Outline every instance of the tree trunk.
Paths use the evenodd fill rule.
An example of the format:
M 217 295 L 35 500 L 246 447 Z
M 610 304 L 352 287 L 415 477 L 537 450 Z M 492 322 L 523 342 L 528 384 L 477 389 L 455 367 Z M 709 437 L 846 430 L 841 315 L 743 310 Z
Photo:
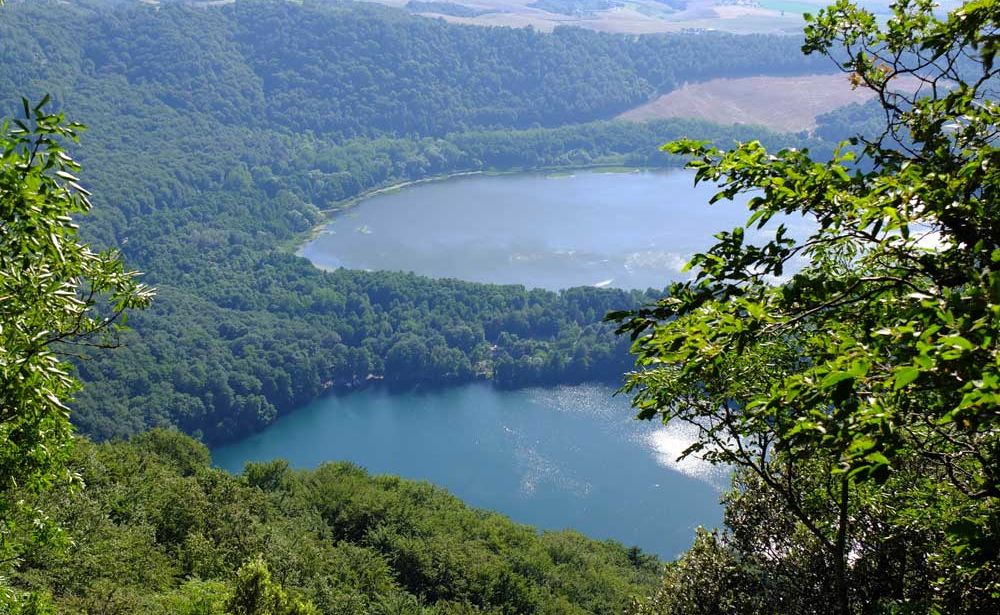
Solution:
M 847 568 L 848 551 L 847 538 L 849 521 L 848 516 L 849 490 L 850 484 L 849 477 L 845 474 L 842 479 L 839 507 L 839 512 L 835 559 L 835 585 L 837 604 L 837 612 L 841 615 L 851 615 Z

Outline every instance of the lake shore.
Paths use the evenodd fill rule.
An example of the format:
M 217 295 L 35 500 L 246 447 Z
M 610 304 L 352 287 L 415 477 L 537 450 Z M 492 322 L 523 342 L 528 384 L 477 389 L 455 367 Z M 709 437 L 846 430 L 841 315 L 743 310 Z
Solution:
M 694 185 L 692 172 L 680 169 L 647 169 L 602 165 L 588 168 L 534 170 L 530 172 L 475 173 L 384 187 L 367 199 L 357 199 L 332 212 L 307 241 L 297 246 L 297 254 L 323 270 L 351 269 L 374 271 L 409 272 L 426 277 L 502 285 L 513 285 L 557 291 L 575 287 L 608 287 L 630 290 L 661 289 L 670 282 L 687 278 L 683 266 L 692 254 L 710 248 L 713 234 L 745 223 L 746 213 L 739 198 L 735 204 L 716 206 L 711 213 L 704 207 L 715 193 L 714 185 Z

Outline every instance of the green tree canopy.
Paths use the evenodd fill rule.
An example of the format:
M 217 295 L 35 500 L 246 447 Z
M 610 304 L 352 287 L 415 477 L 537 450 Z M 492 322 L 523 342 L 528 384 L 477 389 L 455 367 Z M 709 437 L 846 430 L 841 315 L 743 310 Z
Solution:
M 271 575 L 266 563 L 259 557 L 244 564 L 238 571 L 233 593 L 227 604 L 227 610 L 234 615 L 308 615 L 317 613 L 314 607 L 288 596 L 284 589 L 272 580 Z
M 750 193 L 747 226 L 718 234 L 715 246 L 692 259 L 693 281 L 672 285 L 667 296 L 648 309 L 611 315 L 633 339 L 639 367 L 627 380 L 641 418 L 688 422 L 698 428 L 701 438 L 685 452 L 737 467 L 743 491 L 761 490 L 777 497 L 794 521 L 790 528 L 814 542 L 823 582 L 817 589 L 839 613 L 866 612 L 879 600 L 953 612 L 976 612 L 996 606 L 1000 577 L 995 557 L 1000 547 L 1000 355 L 1000 225 L 995 56 L 1000 5 L 991 0 L 970 2 L 939 19 L 930 0 L 899 1 L 887 23 L 843 0 L 810 18 L 804 51 L 829 55 L 856 86 L 873 90 L 884 113 L 883 131 L 846 142 L 830 160 L 820 161 L 795 148 L 770 153 L 757 141 L 724 152 L 689 139 L 666 145 L 667 152 L 690 155 L 697 182 L 713 182 L 721 188 L 712 202 Z M 766 572 L 791 554 L 776 548 L 782 533 L 759 528 L 778 542 L 747 547 L 735 534 L 720 538 L 739 554 L 773 554 L 758 561 Z M 863 592 L 871 583 L 870 556 L 906 566 L 908 556 L 918 563 L 872 596 Z M 771 229 L 773 238 L 759 246 L 747 242 L 744 228 Z M 907 546 L 888 553 L 873 547 L 872 530 L 885 545 L 903 536 Z M 738 599 L 742 612 L 773 612 L 775 602 L 757 609 Z M 747 517 L 731 518 L 734 533 L 747 528 Z M 793 239 L 789 223 L 810 229 Z M 701 544 L 696 559 L 711 551 Z

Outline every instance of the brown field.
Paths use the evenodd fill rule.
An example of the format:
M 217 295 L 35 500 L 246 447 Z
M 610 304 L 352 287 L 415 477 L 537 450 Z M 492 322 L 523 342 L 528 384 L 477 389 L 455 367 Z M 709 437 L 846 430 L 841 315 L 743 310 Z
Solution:
M 658 118 L 678 117 L 703 119 L 724 124 L 757 124 L 781 131 L 799 131 L 813 128 L 817 116 L 854 102 L 864 102 L 873 96 L 872 91 L 862 89 L 852 90 L 845 74 L 839 74 L 784 77 L 763 76 L 733 79 L 716 79 L 704 82 L 689 84 L 621 115 L 620 118 L 639 121 Z

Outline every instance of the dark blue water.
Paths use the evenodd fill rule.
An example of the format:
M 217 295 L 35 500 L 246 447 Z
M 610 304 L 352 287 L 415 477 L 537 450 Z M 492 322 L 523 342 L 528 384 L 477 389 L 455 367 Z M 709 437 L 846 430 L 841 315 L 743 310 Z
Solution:
M 310 468 L 328 460 L 350 460 L 375 473 L 391 473 L 442 485 L 471 505 L 496 510 L 518 521 L 549 529 L 573 528 L 595 538 L 612 538 L 671 559 L 690 545 L 696 525 L 715 526 L 721 521 L 719 497 L 726 473 L 694 459 L 678 465 L 673 460 L 690 440 L 688 434 L 656 424 L 633 421 L 627 398 L 613 398 L 611 387 L 577 386 L 500 392 L 487 385 L 472 385 L 438 392 L 393 394 L 372 389 L 343 396 L 321 399 L 282 418 L 264 432 L 212 452 L 217 465 L 238 472 L 246 461 L 285 457 L 295 467 Z

